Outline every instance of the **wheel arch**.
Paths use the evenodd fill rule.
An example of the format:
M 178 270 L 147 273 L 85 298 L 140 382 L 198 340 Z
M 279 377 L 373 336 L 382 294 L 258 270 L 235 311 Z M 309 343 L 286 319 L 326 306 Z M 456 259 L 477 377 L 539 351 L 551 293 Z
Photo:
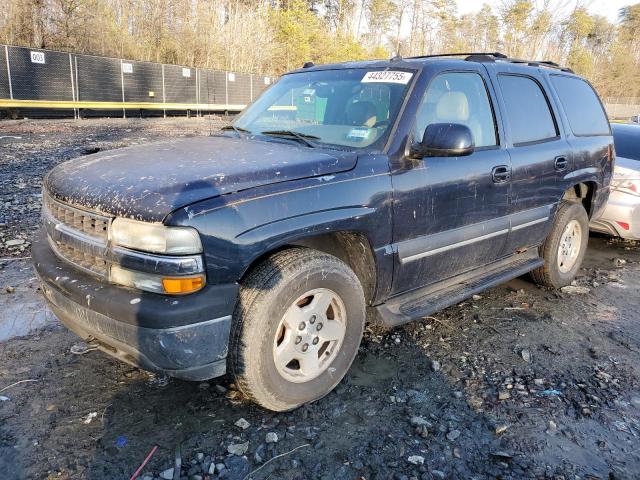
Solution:
M 594 202 L 596 194 L 599 185 L 594 181 L 582 181 L 574 184 L 565 190 L 561 200 L 563 200 L 582 203 L 589 217 L 591 217 L 594 211 Z
M 337 257 L 351 268 L 358 278 L 364 291 L 367 304 L 371 303 L 375 297 L 377 285 L 377 272 L 375 256 L 370 242 L 366 235 L 360 232 L 344 230 L 306 236 L 288 241 L 263 253 L 248 264 L 242 273 L 240 283 L 254 267 L 273 254 L 289 248 L 303 247 L 323 252 Z

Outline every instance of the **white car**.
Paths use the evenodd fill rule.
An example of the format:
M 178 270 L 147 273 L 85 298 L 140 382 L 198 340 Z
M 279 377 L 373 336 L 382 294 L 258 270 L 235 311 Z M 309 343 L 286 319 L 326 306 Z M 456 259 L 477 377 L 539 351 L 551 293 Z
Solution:
M 640 240 L 640 125 L 634 124 L 612 124 L 613 135 L 616 152 L 616 161 L 613 178 L 611 184 L 611 193 L 606 207 L 601 217 L 591 222 L 590 229 L 627 239 Z

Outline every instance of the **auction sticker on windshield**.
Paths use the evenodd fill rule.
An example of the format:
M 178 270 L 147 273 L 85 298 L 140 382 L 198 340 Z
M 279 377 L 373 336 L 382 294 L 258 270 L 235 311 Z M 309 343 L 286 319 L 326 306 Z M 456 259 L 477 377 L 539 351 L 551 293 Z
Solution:
M 366 73 L 361 81 L 363 83 L 390 83 L 407 84 L 413 76 L 413 73 L 402 71 L 372 71 Z

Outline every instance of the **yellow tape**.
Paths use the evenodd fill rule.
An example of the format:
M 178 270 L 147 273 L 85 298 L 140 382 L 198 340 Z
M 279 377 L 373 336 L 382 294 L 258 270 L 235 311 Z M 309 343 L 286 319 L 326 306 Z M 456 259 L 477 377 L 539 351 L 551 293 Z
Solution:
M 77 108 L 106 110 L 121 109 L 139 109 L 162 110 L 177 110 L 230 111 L 239 111 L 245 108 L 246 105 L 204 104 L 172 103 L 136 102 L 109 102 L 87 101 L 61 101 L 0 99 L 0 108 L 36 108 L 59 109 L 72 109 Z

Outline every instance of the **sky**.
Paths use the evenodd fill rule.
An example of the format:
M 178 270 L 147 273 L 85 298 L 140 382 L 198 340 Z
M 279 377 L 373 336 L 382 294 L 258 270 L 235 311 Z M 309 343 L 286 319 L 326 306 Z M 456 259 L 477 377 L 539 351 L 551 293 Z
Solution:
M 623 7 L 631 4 L 638 3 L 638 0 L 583 0 L 578 3 L 586 6 L 591 13 L 605 16 L 612 22 L 617 22 L 618 18 L 618 10 Z M 484 2 L 496 8 L 502 4 L 504 0 L 457 0 L 459 13 L 471 13 L 479 10 Z M 574 6 L 576 2 L 571 2 L 570 9 Z

